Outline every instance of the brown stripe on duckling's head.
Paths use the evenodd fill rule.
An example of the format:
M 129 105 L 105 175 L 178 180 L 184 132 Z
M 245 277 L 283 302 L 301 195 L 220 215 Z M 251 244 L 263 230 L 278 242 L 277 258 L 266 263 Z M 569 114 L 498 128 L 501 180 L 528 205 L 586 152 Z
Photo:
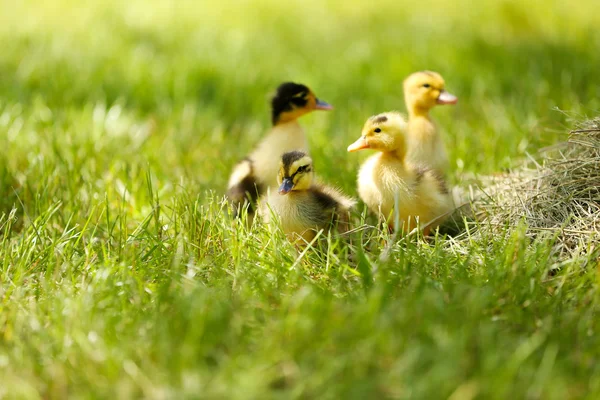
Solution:
M 290 152 L 284 153 L 282 156 L 282 164 L 285 170 L 287 171 L 292 164 L 296 161 L 301 159 L 306 156 L 306 153 L 305 153 L 301 151 L 292 151 Z
M 381 114 L 380 115 L 376 115 L 371 117 L 371 120 L 375 123 L 383 123 L 387 121 L 388 119 L 387 115 Z
M 301 167 L 307 165 L 309 166 L 313 163 L 309 156 L 305 153 L 301 151 L 292 151 L 283 154 L 282 157 L 281 162 L 284 173 L 284 177 L 289 177 L 293 175 L 298 167 Z
M 371 116 L 365 123 L 361 132 L 361 137 L 349 146 L 347 150 L 351 152 L 367 149 L 371 149 L 395 154 L 403 160 L 406 149 L 406 142 L 405 137 L 407 129 L 407 124 L 403 117 L 400 113 L 392 111 Z
M 277 178 L 278 182 L 280 185 L 279 194 L 286 194 L 293 190 L 306 190 L 310 187 L 312 180 L 312 160 L 307 154 L 301 151 L 292 151 L 282 155 L 279 172 Z

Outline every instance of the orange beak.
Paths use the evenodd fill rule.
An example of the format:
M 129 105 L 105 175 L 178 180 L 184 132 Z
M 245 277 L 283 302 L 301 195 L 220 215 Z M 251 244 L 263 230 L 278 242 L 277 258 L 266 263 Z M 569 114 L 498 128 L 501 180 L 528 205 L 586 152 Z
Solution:
M 349 152 L 353 152 L 361 150 L 370 148 L 369 144 L 367 142 L 364 137 L 361 137 L 349 146 L 348 145 L 347 151 Z

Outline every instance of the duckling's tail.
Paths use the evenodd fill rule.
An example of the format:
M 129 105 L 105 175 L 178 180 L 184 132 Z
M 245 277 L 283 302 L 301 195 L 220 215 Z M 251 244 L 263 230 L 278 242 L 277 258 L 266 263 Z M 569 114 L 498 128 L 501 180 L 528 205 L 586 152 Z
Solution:
M 227 193 L 227 197 L 234 211 L 235 217 L 240 217 L 245 207 L 248 207 L 248 214 L 254 214 L 256 210 L 258 198 L 263 191 L 262 186 L 254 176 L 252 162 L 250 159 L 245 159 L 236 165 L 229 181 Z

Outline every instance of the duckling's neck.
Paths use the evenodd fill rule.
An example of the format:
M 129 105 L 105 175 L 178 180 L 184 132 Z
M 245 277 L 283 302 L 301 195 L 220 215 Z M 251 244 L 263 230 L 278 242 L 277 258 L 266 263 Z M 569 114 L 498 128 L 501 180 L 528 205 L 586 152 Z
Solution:
M 430 120 L 429 111 L 431 110 L 428 108 L 423 108 L 415 106 L 408 108 L 409 120 L 409 121 L 415 119 L 425 119 Z
M 290 129 L 295 129 L 295 128 L 300 126 L 297 119 L 292 119 L 288 120 L 282 120 L 277 122 L 273 124 L 273 130 L 276 131 L 286 131 Z
M 273 110 L 272 118 L 272 122 L 274 126 L 287 123 L 293 122 L 297 122 L 298 118 L 304 115 L 307 111 L 303 109 L 294 109 L 296 110 L 285 112 L 281 112 L 277 113 Z
M 406 144 L 404 139 L 397 137 L 394 144 L 390 149 L 382 150 L 383 156 L 387 158 L 393 158 L 402 161 L 404 161 L 406 154 Z
M 429 110 L 419 109 L 414 109 L 409 112 L 409 118 L 408 122 L 409 134 L 411 138 L 418 141 L 421 140 L 432 140 L 436 135 L 436 128 L 429 114 Z
M 381 151 L 383 157 L 388 158 L 392 158 L 403 162 L 405 159 L 406 153 L 404 149 L 397 149 L 393 150 Z

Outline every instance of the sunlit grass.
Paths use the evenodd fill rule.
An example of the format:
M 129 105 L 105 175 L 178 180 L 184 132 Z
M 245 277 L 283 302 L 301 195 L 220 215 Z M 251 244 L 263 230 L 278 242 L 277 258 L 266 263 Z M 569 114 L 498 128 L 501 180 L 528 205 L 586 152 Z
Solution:
M 87 2 L 64 1 L 3 3 L 0 18 L 0 146 L 0 376 L 0 398 L 448 398 L 592 398 L 600 391 L 597 278 L 591 259 L 560 260 L 553 252 L 551 235 L 528 239 L 520 225 L 462 238 L 401 239 L 382 257 L 388 234 L 368 226 L 345 237 L 325 236 L 301 256 L 275 226 L 250 227 L 229 218 L 222 196 L 230 169 L 257 141 L 269 126 L 268 96 L 282 80 L 302 81 L 336 109 L 303 117 L 317 171 L 322 178 L 355 196 L 356 171 L 363 156 L 348 156 L 345 149 L 356 138 L 366 117 L 389 109 L 403 109 L 402 80 L 412 71 L 426 68 L 441 72 L 460 104 L 433 111 L 453 161 L 449 179 L 459 184 L 466 175 L 496 173 L 541 147 L 564 139 L 572 119 L 595 115 L 600 106 L 600 89 L 594 82 L 600 63 L 598 24 L 595 2 L 497 1 L 486 2 L 425 0 L 421 2 L 361 1 Z M 369 225 L 360 205 L 353 220 Z

